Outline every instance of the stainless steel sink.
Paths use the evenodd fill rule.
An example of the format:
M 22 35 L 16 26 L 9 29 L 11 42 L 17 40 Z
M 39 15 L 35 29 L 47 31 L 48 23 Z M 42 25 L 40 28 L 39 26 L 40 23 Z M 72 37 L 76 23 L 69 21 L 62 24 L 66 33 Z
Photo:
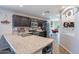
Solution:
M 33 34 L 31 33 L 27 33 L 25 34 L 21 34 L 22 37 L 31 36 Z

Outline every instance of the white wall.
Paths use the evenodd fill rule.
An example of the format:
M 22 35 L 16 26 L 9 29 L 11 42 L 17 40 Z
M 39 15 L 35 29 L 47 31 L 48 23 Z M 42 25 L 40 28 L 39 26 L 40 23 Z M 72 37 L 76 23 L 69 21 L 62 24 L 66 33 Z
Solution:
M 76 14 L 75 26 L 75 36 L 73 42 L 74 42 L 73 47 L 75 48 L 72 49 L 72 53 L 78 53 L 79 55 L 79 11 L 77 15 Z
M 75 25 L 74 30 L 70 30 L 70 32 L 68 28 L 68 30 L 63 28 L 61 28 L 62 30 L 61 35 L 60 39 L 61 37 L 61 42 L 60 40 L 61 45 L 71 53 L 76 54 L 74 53 L 78 54 L 77 53 L 79 54 L 79 12 L 75 17 L 74 21 L 75 19 L 74 23 L 75 21 Z
M 0 10 L 0 35 L 1 35 L 6 32 L 11 32 L 12 30 L 12 15 L 13 13 L 9 11 L 1 9 Z M 1 24 L 2 19 L 3 20 L 5 19 L 3 19 L 6 14 L 7 16 L 7 20 L 10 21 L 10 24 Z
M 62 45 L 65 49 L 71 53 L 75 53 L 79 53 L 77 49 L 77 48 L 79 46 L 74 44 L 76 43 L 75 39 L 76 41 L 75 34 L 75 29 L 77 28 L 73 27 L 75 28 L 67 28 L 63 27 L 62 23 L 63 24 L 65 22 L 69 22 L 70 21 L 75 22 L 76 18 L 75 20 L 75 17 L 73 17 L 70 19 L 69 20 L 63 17 L 60 22 L 61 22 L 61 28 L 60 41 L 60 45 Z M 76 46 L 77 46 L 76 48 L 75 46 Z M 78 52 L 76 52 L 76 51 L 77 51 Z
M 65 39 L 61 40 L 65 42 L 63 44 L 71 53 L 75 54 L 79 54 L 79 12 L 75 17 L 75 25 L 74 34 L 73 32 L 68 35 L 64 34 L 66 35 L 61 35 L 65 37 L 62 37 Z
M 62 27 L 64 25 L 61 25 L 61 30 L 60 37 L 60 45 L 62 45 L 65 49 L 71 53 L 73 53 L 74 45 L 75 41 L 74 43 L 75 33 L 75 28 L 66 28 Z M 62 22 L 65 22 L 63 19 Z M 75 20 L 75 19 L 74 18 L 74 20 Z
M 74 37 L 75 36 L 71 35 L 75 33 L 70 33 L 66 34 L 61 34 L 60 38 L 61 40 L 60 39 L 60 44 L 68 51 L 71 53 L 73 53 L 74 46 L 75 40 L 74 42 Z

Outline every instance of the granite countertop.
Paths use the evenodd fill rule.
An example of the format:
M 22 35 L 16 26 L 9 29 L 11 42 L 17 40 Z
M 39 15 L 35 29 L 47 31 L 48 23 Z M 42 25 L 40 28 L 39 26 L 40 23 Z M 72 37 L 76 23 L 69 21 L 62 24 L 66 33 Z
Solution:
M 48 45 L 53 42 L 53 39 L 51 39 L 47 38 L 34 35 L 31 35 L 24 37 L 16 35 L 9 34 L 5 34 L 4 36 L 5 38 L 13 49 L 16 53 L 17 54 L 32 54 L 40 50 L 41 49 L 42 49 Z

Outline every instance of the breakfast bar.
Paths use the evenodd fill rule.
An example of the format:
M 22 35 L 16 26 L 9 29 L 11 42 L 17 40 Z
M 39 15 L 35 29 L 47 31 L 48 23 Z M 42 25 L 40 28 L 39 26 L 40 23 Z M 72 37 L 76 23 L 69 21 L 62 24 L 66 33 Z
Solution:
M 10 46 L 10 47 L 15 53 L 16 54 L 42 54 L 42 49 L 50 44 L 52 44 L 52 48 L 53 46 L 53 39 L 42 37 L 34 35 L 29 35 L 24 37 L 19 35 L 9 34 L 4 34 L 4 37 L 6 41 L 7 41 Z M 53 50 L 52 49 L 52 51 L 53 51 Z

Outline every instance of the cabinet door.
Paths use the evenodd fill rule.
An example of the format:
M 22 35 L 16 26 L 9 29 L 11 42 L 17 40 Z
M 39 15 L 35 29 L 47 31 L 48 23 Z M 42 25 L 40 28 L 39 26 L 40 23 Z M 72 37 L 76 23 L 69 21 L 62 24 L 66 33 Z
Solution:
M 20 26 L 24 26 L 29 27 L 31 23 L 31 21 L 29 17 L 19 16 L 17 15 L 13 15 L 13 26 L 17 27 Z
M 12 18 L 13 22 L 13 26 L 17 26 L 16 27 L 21 25 L 21 21 L 22 17 L 20 16 L 13 15 L 13 20 Z
M 42 20 L 38 20 L 38 26 L 42 27 Z
M 27 22 L 27 26 L 30 27 L 31 25 L 31 18 L 26 19 L 29 20 Z
M 28 20 L 24 17 L 22 17 L 21 22 L 21 26 L 28 26 Z

